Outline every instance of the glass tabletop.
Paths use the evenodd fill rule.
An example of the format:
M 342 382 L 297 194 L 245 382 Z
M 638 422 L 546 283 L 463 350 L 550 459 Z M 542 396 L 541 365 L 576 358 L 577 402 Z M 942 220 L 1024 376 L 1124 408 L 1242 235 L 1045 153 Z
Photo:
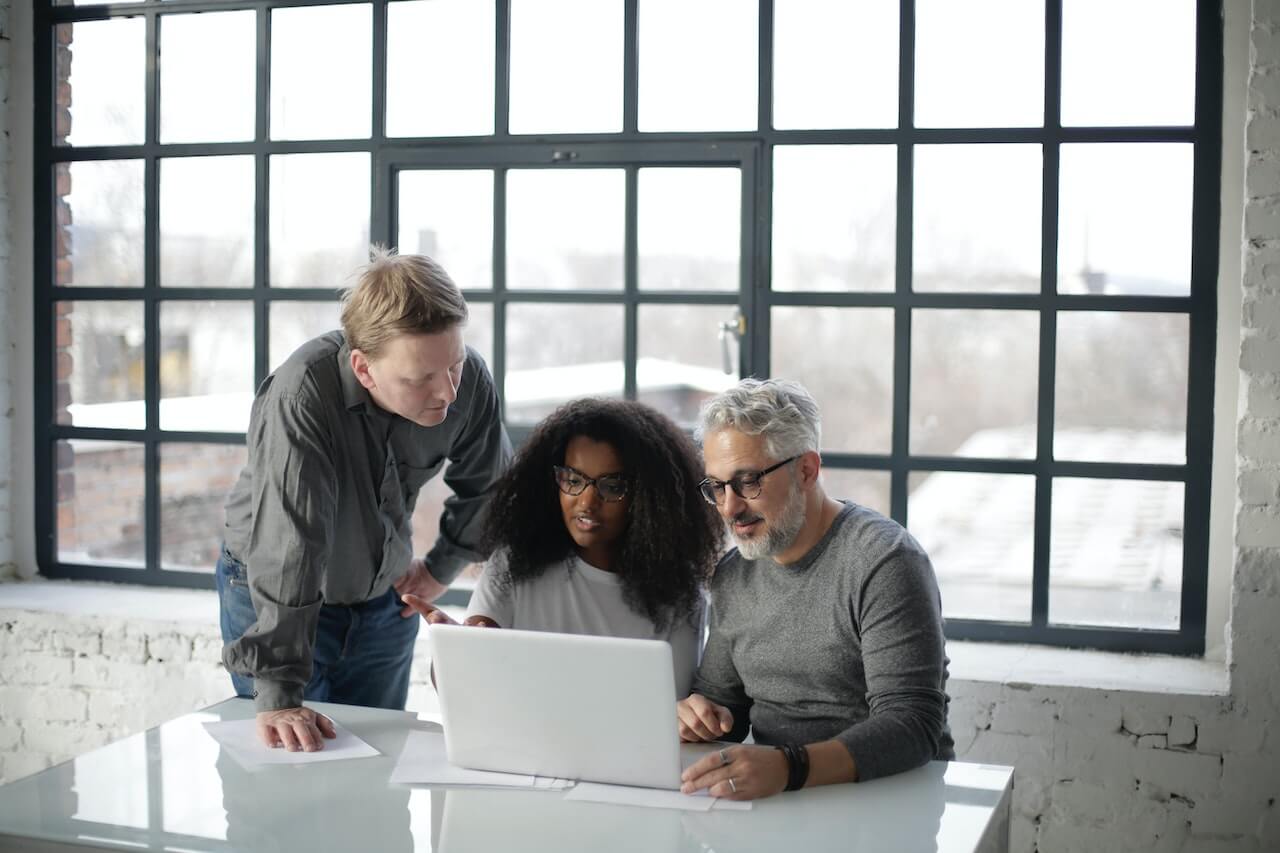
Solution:
M 394 785 L 388 780 L 409 731 L 440 728 L 409 713 L 314 703 L 380 752 L 376 757 L 245 770 L 204 730 L 204 722 L 252 717 L 250 701 L 234 698 L 106 746 L 0 788 L 0 850 L 32 850 L 37 839 L 41 850 L 130 849 L 174 851 L 447 851 L 678 851 L 682 853 L 807 850 L 983 851 L 1004 850 L 1011 768 L 940 761 L 885 780 L 811 789 L 757 801 L 750 811 L 689 812 L 565 800 L 556 792 Z

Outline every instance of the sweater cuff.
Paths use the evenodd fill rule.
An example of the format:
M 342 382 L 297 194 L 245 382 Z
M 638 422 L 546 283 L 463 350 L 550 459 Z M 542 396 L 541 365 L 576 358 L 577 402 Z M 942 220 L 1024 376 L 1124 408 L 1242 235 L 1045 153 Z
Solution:
M 290 682 L 271 681 L 262 679 L 255 679 L 253 692 L 255 709 L 258 713 L 289 708 L 297 708 L 303 706 L 303 690 L 301 686 Z

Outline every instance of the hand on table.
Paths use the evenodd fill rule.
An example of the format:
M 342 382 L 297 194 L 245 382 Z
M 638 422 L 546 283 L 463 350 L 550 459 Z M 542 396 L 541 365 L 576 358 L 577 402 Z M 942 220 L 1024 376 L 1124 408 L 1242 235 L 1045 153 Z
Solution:
M 409 570 L 392 585 L 403 600 L 408 594 L 418 598 L 426 604 L 434 601 L 447 591 L 447 586 L 441 583 L 430 574 L 425 560 L 416 557 L 411 563 Z M 412 607 L 407 606 L 407 602 L 401 613 L 402 618 L 409 618 L 419 612 Z
M 781 751 L 773 747 L 746 745 L 734 745 L 709 754 L 686 769 L 682 775 L 682 793 L 689 794 L 705 789 L 714 797 L 736 800 L 750 800 L 774 795 L 784 790 L 788 779 L 787 759 Z
M 323 740 L 336 738 L 336 731 L 330 719 L 308 708 L 299 707 L 260 712 L 256 716 L 256 726 L 259 737 L 265 745 L 275 748 L 282 747 L 290 751 L 315 751 L 323 749 Z
M 697 693 L 677 702 L 678 731 L 680 739 L 685 742 L 717 741 L 733 729 L 733 713 L 727 708 L 717 704 Z

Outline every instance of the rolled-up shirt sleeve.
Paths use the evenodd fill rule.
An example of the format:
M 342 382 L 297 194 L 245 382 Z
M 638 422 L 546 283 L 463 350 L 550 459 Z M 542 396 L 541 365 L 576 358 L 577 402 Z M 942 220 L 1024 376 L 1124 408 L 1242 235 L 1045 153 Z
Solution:
M 255 474 L 252 492 L 253 520 L 246 562 L 249 588 L 258 620 L 244 635 L 226 646 L 223 659 L 228 669 L 255 678 L 255 707 L 260 711 L 300 706 L 312 669 L 312 648 L 323 598 L 322 586 L 335 532 L 337 485 L 331 436 L 322 407 L 306 396 L 266 394 L 250 428 L 249 453 Z
M 471 404 L 464 414 L 466 422 L 449 452 L 450 463 L 443 477 L 453 493 L 445 500 L 437 540 L 425 557 L 430 573 L 443 584 L 449 584 L 470 564 L 482 561 L 489 555 L 480 548 L 485 509 L 493 486 L 506 469 L 512 454 L 511 444 L 504 428 L 495 384 L 484 361 L 474 351 L 469 350 L 464 379 L 475 383 L 473 393 L 465 395 Z
M 856 761 L 860 782 L 918 767 L 937 757 L 946 726 L 947 697 L 943 688 L 946 659 L 940 600 L 927 557 L 917 550 L 898 549 L 870 572 L 861 593 L 857 621 L 861 627 L 863 660 L 869 716 L 836 735 Z

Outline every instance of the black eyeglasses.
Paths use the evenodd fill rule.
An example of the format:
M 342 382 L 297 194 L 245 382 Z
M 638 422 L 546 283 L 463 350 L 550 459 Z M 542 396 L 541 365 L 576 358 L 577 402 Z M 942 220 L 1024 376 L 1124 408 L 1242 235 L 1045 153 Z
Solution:
M 589 486 L 594 486 L 601 499 L 607 502 L 618 502 L 627 496 L 629 486 L 627 478 L 621 474 L 609 474 L 596 478 L 589 477 L 573 468 L 565 466 L 553 466 L 554 476 L 560 491 L 571 496 L 580 495 Z
M 745 500 L 758 498 L 762 490 L 762 479 L 768 474 L 799 458 L 801 455 L 796 455 L 761 470 L 745 472 L 737 475 L 728 480 L 722 480 L 708 477 L 698 485 L 704 500 L 713 505 L 718 505 L 724 501 L 726 486 L 730 487 L 737 496 Z

